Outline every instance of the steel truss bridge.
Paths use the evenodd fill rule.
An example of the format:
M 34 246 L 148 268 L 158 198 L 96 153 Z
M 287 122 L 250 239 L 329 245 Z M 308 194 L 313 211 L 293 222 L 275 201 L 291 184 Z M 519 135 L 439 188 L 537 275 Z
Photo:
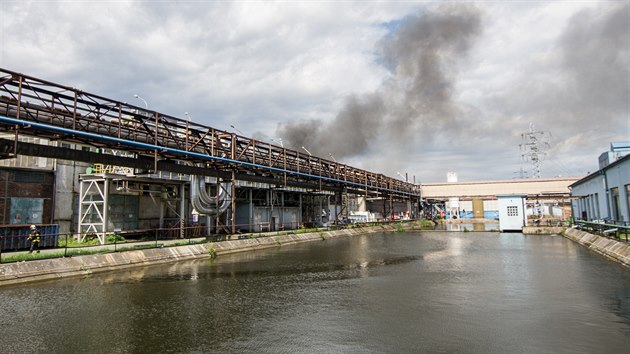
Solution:
M 237 180 L 256 182 L 278 187 L 296 187 L 308 190 L 350 193 L 368 197 L 416 203 L 420 200 L 420 192 L 416 185 L 380 174 L 250 138 L 151 110 L 0 68 L 0 132 L 13 134 L 16 138 L 0 140 L 0 157 L 11 158 L 19 154 L 116 165 L 144 169 L 148 171 L 166 171 L 201 176 L 210 176 L 232 181 Z M 92 153 L 60 147 L 40 146 L 18 142 L 19 135 L 34 136 L 51 140 L 77 143 L 107 149 L 123 150 L 135 154 L 134 158 Z

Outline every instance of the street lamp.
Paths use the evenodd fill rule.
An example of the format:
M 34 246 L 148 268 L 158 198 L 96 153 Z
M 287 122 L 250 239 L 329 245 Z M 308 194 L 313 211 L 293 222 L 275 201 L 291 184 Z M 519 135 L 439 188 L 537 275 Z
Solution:
M 396 173 L 400 176 L 402 180 L 406 182 L 406 180 L 405 176 L 404 176 L 399 172 L 397 171 Z
M 148 110 L 148 105 L 147 101 L 137 94 L 134 94 L 133 97 L 140 100 L 144 102 L 146 110 Z
M 270 140 L 274 142 L 276 142 L 280 144 L 283 149 L 284 147 L 283 142 L 281 138 L 275 138 L 277 139 L 271 138 Z
M 337 162 L 337 161 L 331 152 L 330 154 L 329 152 L 329 155 L 336 164 Z
M 233 125 L 230 125 L 230 127 L 237 131 L 239 133 L 244 136 L 245 134 Z
M 311 152 L 308 150 L 303 146 L 301 148 L 305 150 L 309 155 L 310 156 L 312 156 Z
M 188 151 L 189 133 L 189 128 L 190 122 L 191 120 L 188 112 L 185 112 L 185 116 L 187 117 L 186 128 L 186 135 L 185 146 L 187 151 Z

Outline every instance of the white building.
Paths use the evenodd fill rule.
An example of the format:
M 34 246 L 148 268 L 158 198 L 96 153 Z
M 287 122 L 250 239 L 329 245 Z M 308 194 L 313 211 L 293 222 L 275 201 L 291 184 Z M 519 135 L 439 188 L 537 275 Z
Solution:
M 521 231 L 526 224 L 525 205 L 526 195 L 499 195 L 498 197 L 499 215 L 499 227 L 500 231 Z

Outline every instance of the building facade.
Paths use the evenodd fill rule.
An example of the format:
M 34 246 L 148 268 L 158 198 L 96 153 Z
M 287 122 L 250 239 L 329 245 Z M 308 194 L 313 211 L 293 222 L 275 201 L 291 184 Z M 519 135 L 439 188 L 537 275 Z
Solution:
M 617 160 L 605 165 L 599 170 L 577 181 L 570 186 L 573 199 L 572 204 L 573 213 L 576 219 L 588 221 L 597 220 L 603 220 L 610 222 L 630 223 L 630 155 L 625 155 L 618 158 Z
M 557 178 L 523 179 L 484 181 L 425 183 L 421 185 L 421 193 L 426 205 L 425 210 L 433 211 L 435 209 L 442 211 L 446 219 L 500 219 L 500 208 L 498 195 L 524 195 L 524 214 L 530 218 L 565 219 L 571 217 L 570 193 L 569 186 L 580 179 L 576 177 L 557 177 Z

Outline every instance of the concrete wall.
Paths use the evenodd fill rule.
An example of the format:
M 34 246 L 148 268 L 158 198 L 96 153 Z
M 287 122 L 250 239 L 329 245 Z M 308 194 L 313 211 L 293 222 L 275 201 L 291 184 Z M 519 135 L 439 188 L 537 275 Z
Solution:
M 78 216 L 78 205 L 79 187 L 78 178 L 79 174 L 84 173 L 88 164 L 62 160 L 57 160 L 55 175 L 55 206 L 53 214 L 53 218 L 55 223 L 59 224 L 59 232 L 64 234 L 76 231 Z
M 152 197 L 148 195 L 143 195 L 138 197 L 139 208 L 138 221 L 138 229 L 144 229 L 157 228 L 159 225 L 159 220 L 161 204 L 162 200 L 159 194 Z M 171 208 L 165 207 L 165 219 L 179 219 Z M 179 210 L 179 201 L 175 201 L 170 204 L 177 210 Z
M 267 248 L 312 241 L 320 241 L 331 238 L 379 232 L 391 232 L 397 230 L 395 225 L 382 225 L 372 227 L 345 229 L 341 230 L 299 234 L 292 234 L 228 241 L 173 247 L 160 248 L 113 253 L 23 262 L 0 264 L 0 286 L 4 285 L 77 276 L 82 276 L 94 273 L 190 259 L 210 257 L 213 252 L 219 255 Z M 407 223 L 406 227 L 411 227 L 412 223 Z
M 559 235 L 563 233 L 566 228 L 558 226 L 524 226 L 522 232 L 523 234 L 528 235 Z
M 594 251 L 612 259 L 625 265 L 630 267 L 630 243 L 621 242 L 604 237 L 588 233 L 584 231 L 573 228 L 569 228 L 564 232 L 564 236 L 580 244 L 585 246 Z

